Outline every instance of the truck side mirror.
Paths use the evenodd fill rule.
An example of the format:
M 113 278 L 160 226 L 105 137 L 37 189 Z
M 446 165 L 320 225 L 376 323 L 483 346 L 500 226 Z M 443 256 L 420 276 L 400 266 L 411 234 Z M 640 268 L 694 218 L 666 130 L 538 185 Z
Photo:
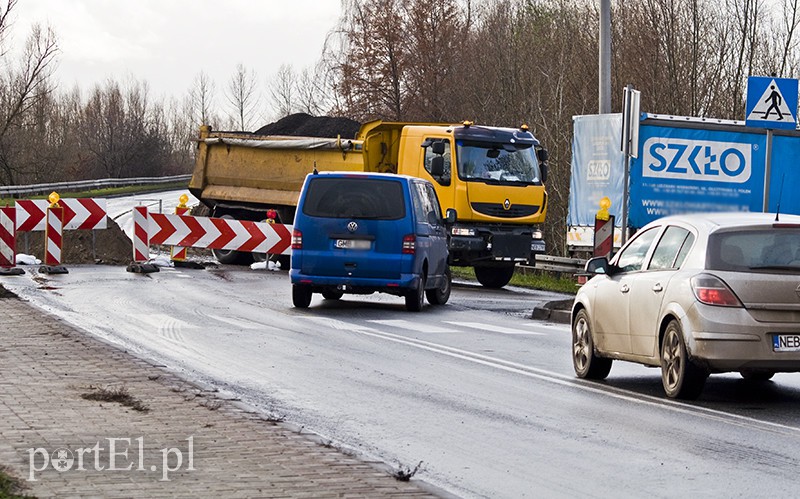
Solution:
M 446 217 L 445 219 L 446 223 L 451 224 L 455 223 L 457 219 L 457 212 L 456 210 L 452 208 L 448 208 L 446 211 Z
M 438 155 L 431 158 L 430 174 L 434 177 L 442 177 L 444 174 L 444 156 Z
M 547 163 L 542 163 L 540 166 L 541 176 L 541 180 L 544 184 L 547 180 L 548 171 L 548 167 Z
M 440 141 L 437 141 L 432 143 L 432 152 L 437 155 L 442 156 L 445 152 L 445 146 L 444 142 Z
M 547 150 L 543 148 L 537 151 L 537 156 L 540 162 L 544 163 L 548 161 L 549 159 L 549 154 Z

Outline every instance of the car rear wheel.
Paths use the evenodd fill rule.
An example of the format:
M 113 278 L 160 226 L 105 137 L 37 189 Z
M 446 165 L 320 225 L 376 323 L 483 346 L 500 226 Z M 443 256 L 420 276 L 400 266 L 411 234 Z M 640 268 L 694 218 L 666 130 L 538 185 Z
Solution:
M 343 291 L 334 289 L 330 289 L 332 290 L 326 290 L 321 293 L 324 299 L 329 300 L 339 300 L 344 295 Z
M 436 289 L 431 289 L 426 291 L 426 296 L 429 302 L 434 305 L 442 305 L 446 304 L 451 293 L 451 281 L 452 281 L 450 269 L 448 265 L 445 272 L 444 281 L 440 287 Z
M 298 308 L 308 308 L 311 302 L 312 298 L 312 291 L 310 287 L 302 285 L 292 285 L 292 295 L 293 305 Z
M 769 371 L 751 371 L 747 370 L 745 371 L 741 371 L 740 374 L 744 380 L 752 381 L 761 382 L 770 380 L 776 373 Z
M 515 266 L 513 264 L 508 266 L 475 266 L 474 269 L 476 277 L 479 283 L 485 287 L 493 289 L 499 289 L 506 285 L 511 279 L 515 270 Z
M 598 380 L 605 379 L 608 375 L 612 366 L 612 359 L 604 358 L 597 356 L 594 351 L 593 339 L 590 325 L 588 315 L 585 310 L 580 310 L 576 315 L 572 328 L 572 356 L 574 369 L 577 376 L 581 378 Z
M 421 311 L 424 305 L 425 295 L 425 277 L 423 274 L 417 282 L 417 286 L 413 289 L 408 291 L 405 297 L 405 303 L 408 311 L 417 312 Z
M 662 382 L 666 395 L 670 398 L 692 400 L 698 398 L 708 377 L 709 373 L 691 360 L 688 355 L 680 325 L 677 320 L 672 320 L 668 325 L 665 333 L 661 349 L 661 362 Z

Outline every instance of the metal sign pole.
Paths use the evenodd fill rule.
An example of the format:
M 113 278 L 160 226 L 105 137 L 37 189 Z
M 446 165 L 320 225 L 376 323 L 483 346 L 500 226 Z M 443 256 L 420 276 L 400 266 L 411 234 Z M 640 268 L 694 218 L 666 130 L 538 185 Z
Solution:
M 767 129 L 766 140 L 765 176 L 764 184 L 763 211 L 765 213 L 769 211 L 769 193 L 770 187 L 771 167 L 772 145 L 773 132 L 772 129 Z

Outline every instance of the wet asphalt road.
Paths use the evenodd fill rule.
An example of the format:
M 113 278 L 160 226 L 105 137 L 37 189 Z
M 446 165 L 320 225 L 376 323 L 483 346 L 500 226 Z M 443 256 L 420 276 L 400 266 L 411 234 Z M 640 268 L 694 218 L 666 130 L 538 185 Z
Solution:
M 334 444 L 399 467 L 411 468 L 423 462 L 418 476 L 455 494 L 470 497 L 555 497 L 796 496 L 795 474 L 800 464 L 800 376 L 778 374 L 772 382 L 753 385 L 734 375 L 712 376 L 699 402 L 681 403 L 663 399 L 658 370 L 616 362 L 606 383 L 596 383 L 575 379 L 571 366 L 569 327 L 526 319 L 534 306 L 555 296 L 514 290 L 489 291 L 475 286 L 455 286 L 450 304 L 408 314 L 400 298 L 382 295 L 327 301 L 316 295 L 309 310 L 292 309 L 287 274 L 228 267 L 205 270 L 168 269 L 148 276 L 129 274 L 119 267 L 75 266 L 64 276 L 43 276 L 28 268 L 28 275 L 2 282 L 9 289 L 87 330 L 251 404 L 266 413 L 315 431 Z

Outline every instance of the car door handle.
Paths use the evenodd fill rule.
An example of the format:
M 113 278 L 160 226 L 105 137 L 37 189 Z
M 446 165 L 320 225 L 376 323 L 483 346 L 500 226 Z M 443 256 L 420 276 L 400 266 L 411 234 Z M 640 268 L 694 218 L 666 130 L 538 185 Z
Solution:
M 626 284 L 623 284 L 620 288 L 621 293 L 625 293 L 629 292 L 630 287 Z
M 656 283 L 653 287 L 652 290 L 657 293 L 662 291 L 663 289 L 662 285 L 660 283 Z

